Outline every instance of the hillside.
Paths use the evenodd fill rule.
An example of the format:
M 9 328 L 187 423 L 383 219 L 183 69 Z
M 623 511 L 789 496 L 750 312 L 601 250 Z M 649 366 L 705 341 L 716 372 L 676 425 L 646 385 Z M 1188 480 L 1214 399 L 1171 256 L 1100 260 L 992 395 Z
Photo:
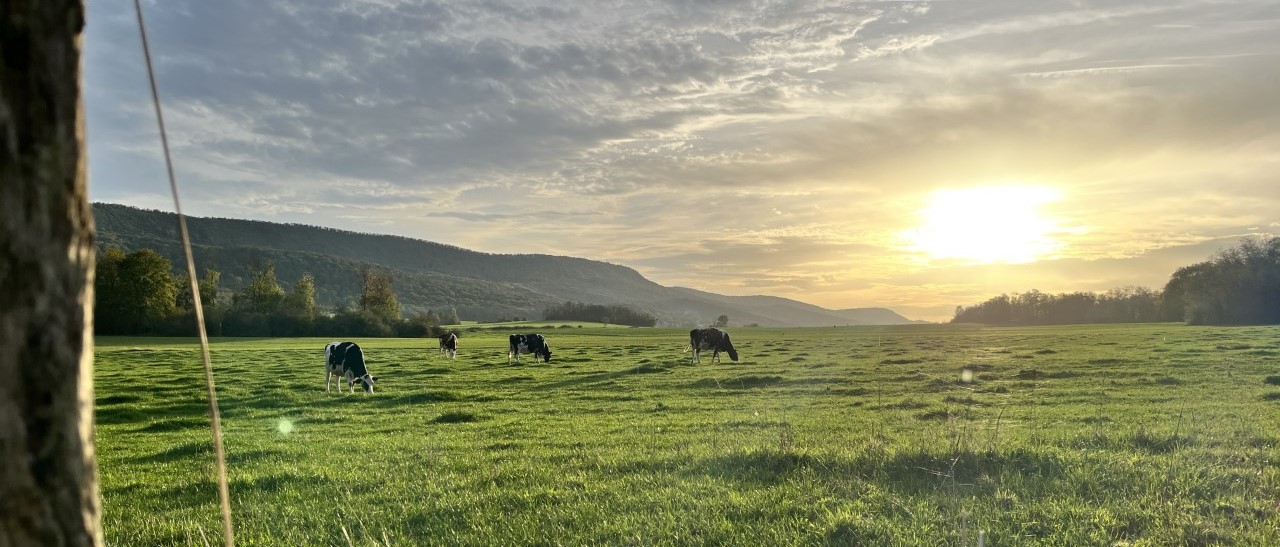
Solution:
M 647 279 L 632 268 L 579 258 L 544 255 L 509 255 L 478 252 L 448 245 L 396 236 L 366 234 L 304 225 L 245 220 L 188 217 L 188 224 L 198 268 L 210 267 L 223 272 L 223 289 L 236 290 L 243 286 L 250 265 L 263 260 L 273 260 L 281 283 L 289 285 L 306 271 L 315 275 L 320 305 L 330 307 L 352 305 L 359 296 L 359 264 L 370 263 L 391 271 L 397 296 L 407 311 L 443 310 L 454 306 L 462 318 L 485 320 L 515 316 L 539 317 L 546 304 L 569 300 L 600 304 L 626 304 L 652 313 L 665 325 L 705 325 L 721 314 L 728 315 L 735 326 L 754 323 L 766 326 L 817 326 L 908 323 L 912 322 L 888 309 L 830 310 L 809 304 L 772 296 L 725 296 L 692 289 L 662 286 Z M 182 262 L 175 215 L 114 204 L 93 204 L 99 247 L 116 246 L 128 251 L 152 247 L 178 265 Z

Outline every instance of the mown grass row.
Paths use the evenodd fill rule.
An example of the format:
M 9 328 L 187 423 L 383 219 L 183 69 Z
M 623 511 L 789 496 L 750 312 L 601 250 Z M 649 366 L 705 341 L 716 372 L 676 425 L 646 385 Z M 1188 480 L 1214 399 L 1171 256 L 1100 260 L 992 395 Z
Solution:
M 1280 380 L 1280 329 L 1140 325 L 989 330 L 963 326 L 814 329 L 732 329 L 742 362 L 688 365 L 684 329 L 578 329 L 546 332 L 557 356 L 550 364 L 507 364 L 504 333 L 465 334 L 455 362 L 438 355 L 433 340 L 361 340 L 379 383 L 375 396 L 324 394 L 321 340 L 217 340 L 213 347 L 226 434 L 238 539 L 248 545 L 551 544 L 614 543 L 663 544 L 973 544 L 979 530 L 994 544 L 1280 544 Z M 99 339 L 96 365 L 98 445 L 107 538 L 113 544 L 201 544 L 219 529 L 201 374 L 195 347 L 167 339 Z

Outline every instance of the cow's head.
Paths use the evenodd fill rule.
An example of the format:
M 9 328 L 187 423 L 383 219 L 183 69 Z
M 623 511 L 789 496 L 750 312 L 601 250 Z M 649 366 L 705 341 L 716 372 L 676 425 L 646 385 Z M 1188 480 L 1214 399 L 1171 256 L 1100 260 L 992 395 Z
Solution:
M 366 393 L 372 394 L 374 392 L 373 387 L 377 379 L 369 374 L 365 374 L 356 380 L 362 385 Z
M 543 360 L 549 362 L 551 359 L 552 353 L 549 347 L 544 345 L 543 350 Z
M 738 352 L 733 348 L 731 347 L 726 350 L 731 360 L 735 362 L 738 361 Z

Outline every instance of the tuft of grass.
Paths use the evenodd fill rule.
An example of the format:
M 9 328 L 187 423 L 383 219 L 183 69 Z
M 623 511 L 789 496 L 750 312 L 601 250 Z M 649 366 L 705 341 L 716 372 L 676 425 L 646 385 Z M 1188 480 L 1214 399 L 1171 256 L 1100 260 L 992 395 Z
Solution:
M 947 409 L 935 409 L 917 414 L 917 418 L 921 420 L 946 420 L 952 415 Z
M 930 404 L 916 399 L 909 399 L 887 405 L 883 408 L 896 409 L 918 409 L 927 407 Z
M 431 421 L 434 423 L 466 423 L 479 421 L 479 417 L 474 414 L 469 412 L 453 411 L 441 414 Z
M 962 396 L 948 395 L 943 398 L 943 402 L 963 405 L 968 406 L 984 406 L 987 404 L 969 395 Z
M 925 361 L 920 358 L 904 358 L 900 359 L 884 359 L 880 361 L 880 364 L 891 365 L 914 364 L 918 363 L 922 363 Z
M 747 389 L 770 386 L 784 382 L 785 378 L 781 376 L 775 375 L 762 376 L 760 375 L 746 375 L 733 378 L 725 379 L 721 380 L 712 378 L 703 379 L 693 383 L 693 387 L 711 387 L 737 389 Z
M 1132 435 L 1127 438 L 1127 442 L 1134 447 L 1147 452 L 1160 453 L 1170 452 L 1178 448 L 1188 445 L 1194 442 L 1189 438 L 1176 432 L 1154 432 L 1140 426 Z

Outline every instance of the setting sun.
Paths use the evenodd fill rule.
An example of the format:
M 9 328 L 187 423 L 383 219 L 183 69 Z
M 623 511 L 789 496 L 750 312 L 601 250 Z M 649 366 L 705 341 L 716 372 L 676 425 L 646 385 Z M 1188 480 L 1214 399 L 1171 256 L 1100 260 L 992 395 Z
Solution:
M 1053 251 L 1059 245 L 1050 235 L 1056 228 L 1055 223 L 1040 213 L 1039 206 L 1059 200 L 1061 195 L 1051 188 L 1026 186 L 1002 186 L 952 190 L 938 190 L 931 195 L 928 205 L 919 211 L 921 224 L 903 235 L 917 249 L 936 259 L 958 259 L 985 262 L 1024 263 L 1034 261 Z

